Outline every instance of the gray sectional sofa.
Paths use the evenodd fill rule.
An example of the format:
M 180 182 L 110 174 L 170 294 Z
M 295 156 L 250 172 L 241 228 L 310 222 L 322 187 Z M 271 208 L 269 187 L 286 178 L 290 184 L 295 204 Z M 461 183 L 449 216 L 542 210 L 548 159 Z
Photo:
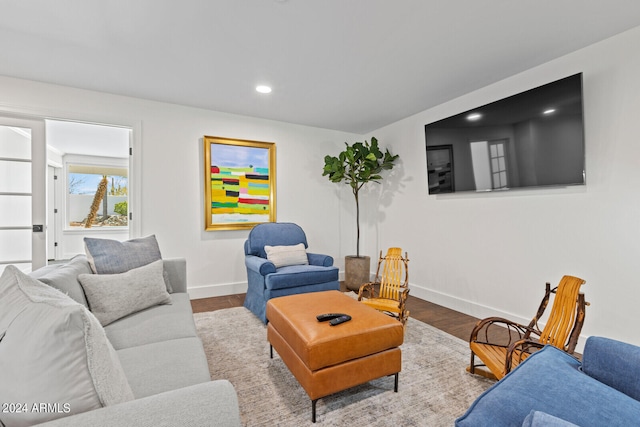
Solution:
M 0 425 L 30 425 L 44 421 L 46 426 L 209 426 L 241 426 L 236 391 L 228 381 L 212 381 L 202 344 L 196 333 L 189 296 L 186 291 L 186 263 L 184 259 L 162 260 L 169 301 L 137 311 L 102 326 L 79 305 L 90 308 L 78 276 L 93 274 L 89 261 L 83 254 L 65 264 L 48 266 L 23 277 L 15 271 L 5 272 L 0 280 L 0 302 L 16 310 L 6 309 L 0 315 L 0 372 L 0 384 L 0 402 L 15 402 L 9 413 L 0 413 Z M 87 369 L 91 372 L 90 389 L 107 390 L 92 405 L 84 394 L 79 397 L 60 397 L 55 389 L 46 402 L 40 389 L 30 388 L 28 373 L 19 372 L 20 366 L 29 369 L 48 356 L 30 359 L 33 350 L 20 356 L 24 360 L 13 360 L 5 354 L 13 347 L 30 345 L 16 337 L 21 320 L 29 316 L 30 310 L 38 312 L 56 325 L 57 317 L 46 310 L 65 313 L 60 324 L 70 324 L 70 330 L 78 318 L 84 319 L 85 340 L 106 335 L 108 344 L 87 346 L 87 360 L 92 352 L 115 353 L 106 368 L 97 366 L 105 361 L 74 365 L 74 360 L 59 367 L 54 366 L 57 360 L 68 356 L 64 348 L 60 357 L 52 357 L 51 367 L 43 376 L 60 375 L 63 383 L 70 377 L 67 370 L 76 370 L 81 380 Z M 45 283 L 74 299 L 66 302 L 61 296 L 38 288 L 39 283 Z M 106 386 L 99 382 L 117 376 L 120 372 L 127 378 L 119 384 Z M 50 325 L 31 321 L 25 328 L 43 327 L 54 328 Z M 52 332 L 44 331 L 41 339 L 60 333 L 59 327 Z M 50 404 L 40 414 L 34 413 L 42 403 Z M 82 384 L 71 384 L 69 393 L 76 392 Z M 40 345 L 36 342 L 34 349 L 49 348 L 49 343 Z M 82 346 L 80 359 L 85 360 L 85 350 Z M 16 387 L 6 387 L 10 381 L 17 383 Z M 47 387 L 45 379 L 39 387 Z

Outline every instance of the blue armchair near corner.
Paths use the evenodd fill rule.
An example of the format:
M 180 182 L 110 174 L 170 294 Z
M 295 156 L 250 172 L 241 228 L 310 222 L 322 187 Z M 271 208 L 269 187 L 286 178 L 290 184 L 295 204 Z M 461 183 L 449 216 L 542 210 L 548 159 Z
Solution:
M 326 255 L 311 253 L 306 253 L 306 260 L 300 246 L 297 251 L 292 247 L 291 256 L 283 254 L 275 264 L 268 259 L 265 246 L 270 246 L 270 252 L 287 247 L 302 244 L 305 251 L 308 246 L 306 236 L 301 227 L 293 223 L 264 223 L 256 226 L 252 229 L 244 245 L 245 258 L 248 280 L 248 290 L 245 298 L 244 305 L 266 324 L 267 320 L 265 314 L 267 301 L 272 298 L 288 295 L 329 290 L 339 290 L 338 268 L 333 266 L 333 257 Z M 296 265 L 284 265 L 275 267 L 281 263 L 289 264 L 288 260 Z M 309 264 L 301 264 L 305 261 Z M 274 258 L 273 254 L 269 257 Z

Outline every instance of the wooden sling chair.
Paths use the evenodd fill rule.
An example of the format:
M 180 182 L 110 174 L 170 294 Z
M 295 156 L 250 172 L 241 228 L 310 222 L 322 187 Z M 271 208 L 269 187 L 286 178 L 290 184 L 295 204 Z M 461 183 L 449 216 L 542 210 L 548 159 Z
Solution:
M 586 282 L 579 278 L 571 276 L 564 276 L 556 288 L 551 289 L 550 284 L 546 282 L 546 293 L 535 316 L 528 325 L 522 325 L 497 316 L 479 320 L 470 335 L 471 362 L 467 370 L 473 374 L 477 374 L 500 380 L 533 352 L 548 344 L 556 347 L 570 354 L 574 352 L 584 322 L 585 306 L 590 304 L 585 299 L 584 294 L 579 292 L 581 285 Z M 548 319 L 544 325 L 544 329 L 540 330 L 538 323 L 550 299 L 551 294 L 555 294 L 553 305 Z M 483 364 L 475 364 L 475 356 L 482 360 Z M 475 369 L 482 366 L 488 368 L 489 372 L 483 369 Z
M 375 278 L 373 282 L 363 284 L 359 289 L 358 300 L 369 306 L 394 317 L 400 321 L 404 326 L 409 316 L 409 311 L 406 310 L 405 305 L 409 293 L 408 282 L 408 264 L 409 260 L 406 252 L 403 258 L 401 248 L 393 247 L 388 249 L 387 253 L 383 258 L 381 250 Z M 380 289 L 376 293 L 376 288 Z

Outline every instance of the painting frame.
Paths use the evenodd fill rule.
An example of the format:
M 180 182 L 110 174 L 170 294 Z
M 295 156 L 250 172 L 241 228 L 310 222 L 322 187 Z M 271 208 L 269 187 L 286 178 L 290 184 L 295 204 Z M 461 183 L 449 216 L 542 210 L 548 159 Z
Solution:
M 258 224 L 276 221 L 276 143 L 204 135 L 203 139 L 204 153 L 204 203 L 205 231 L 249 229 Z

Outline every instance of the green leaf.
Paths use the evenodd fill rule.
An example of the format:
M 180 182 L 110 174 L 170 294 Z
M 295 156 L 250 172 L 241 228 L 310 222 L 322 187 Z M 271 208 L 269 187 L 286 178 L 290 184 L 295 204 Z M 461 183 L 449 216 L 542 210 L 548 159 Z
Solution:
M 371 144 L 367 141 L 361 142 L 356 142 L 351 145 L 345 141 L 345 149 L 336 157 L 328 155 L 324 158 L 323 176 L 328 176 L 329 180 L 336 183 L 343 182 L 351 187 L 357 202 L 358 192 L 362 186 L 369 182 L 375 182 L 379 184 L 382 179 L 381 171 L 393 169 L 395 160 L 400 156 L 391 154 L 388 149 L 383 153 L 379 148 L 378 141 L 375 137 L 371 137 Z

